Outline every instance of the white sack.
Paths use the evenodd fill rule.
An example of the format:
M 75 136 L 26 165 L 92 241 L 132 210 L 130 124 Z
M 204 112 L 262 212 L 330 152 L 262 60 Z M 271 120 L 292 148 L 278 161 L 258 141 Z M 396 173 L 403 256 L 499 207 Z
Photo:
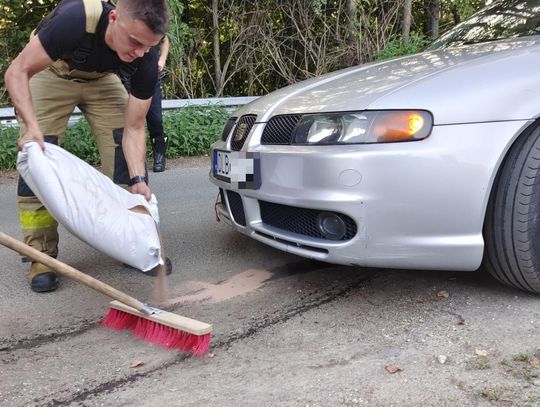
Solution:
M 163 264 L 157 226 L 159 222 L 156 199 L 153 195 L 150 203 L 141 195 L 131 193 L 116 185 L 107 177 L 88 164 L 56 145 L 45 143 L 46 147 L 44 153 L 38 143 L 31 142 L 26 144 L 17 157 L 17 169 L 28 185 L 55 219 L 73 234 L 96 249 L 120 261 L 143 271 L 150 270 L 159 264 Z M 152 215 L 137 213 L 128 209 L 141 205 Z

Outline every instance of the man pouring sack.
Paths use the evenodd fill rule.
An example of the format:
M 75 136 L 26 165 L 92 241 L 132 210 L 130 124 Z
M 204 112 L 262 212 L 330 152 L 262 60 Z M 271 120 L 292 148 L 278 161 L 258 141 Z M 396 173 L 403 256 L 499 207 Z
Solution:
M 169 17 L 166 0 L 118 0 L 117 6 L 97 0 L 63 0 L 38 26 L 29 42 L 6 71 L 5 83 L 21 124 L 18 146 L 20 150 L 27 143 L 33 141 L 46 148 L 44 142 L 59 144 L 69 118 L 77 105 L 89 123 L 98 146 L 103 172 L 117 184 L 129 186 L 131 193 L 142 195 L 148 200 L 152 194 L 147 184 L 146 161 L 145 118 L 148 111 L 158 75 L 158 56 L 153 47 L 161 41 L 167 30 Z M 20 222 L 25 243 L 53 257 L 58 255 L 58 240 L 57 223 L 23 180 L 19 178 L 17 197 Z M 59 283 L 55 273 L 40 263 L 32 263 L 29 275 L 30 286 L 36 293 L 55 290 Z M 131 94 L 127 93 L 119 77 L 130 78 Z

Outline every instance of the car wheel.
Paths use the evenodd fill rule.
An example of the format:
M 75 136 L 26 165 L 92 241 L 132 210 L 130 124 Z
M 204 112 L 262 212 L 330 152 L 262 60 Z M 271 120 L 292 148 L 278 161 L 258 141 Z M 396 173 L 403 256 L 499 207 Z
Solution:
M 484 227 L 485 250 L 483 263 L 488 271 L 502 283 L 524 290 L 540 294 L 540 126 L 536 126 L 528 131 L 519 138 L 511 148 L 500 170 L 493 188 L 488 205 Z

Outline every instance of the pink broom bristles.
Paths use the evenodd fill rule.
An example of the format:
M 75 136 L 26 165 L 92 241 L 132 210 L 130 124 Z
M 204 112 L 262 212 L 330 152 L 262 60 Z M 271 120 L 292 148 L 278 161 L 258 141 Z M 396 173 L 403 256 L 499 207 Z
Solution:
M 211 335 L 208 333 L 201 335 L 197 335 L 167 326 L 111 307 L 102 324 L 106 327 L 117 330 L 131 330 L 134 336 L 138 337 L 150 343 L 153 343 L 169 349 L 177 349 L 191 353 L 195 356 L 200 356 L 207 352 L 210 344 Z

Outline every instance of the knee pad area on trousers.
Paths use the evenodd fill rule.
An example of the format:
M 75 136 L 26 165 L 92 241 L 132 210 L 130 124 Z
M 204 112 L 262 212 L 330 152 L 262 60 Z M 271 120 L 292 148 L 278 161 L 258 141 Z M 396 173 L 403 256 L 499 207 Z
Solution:
M 28 197 L 32 197 L 36 195 L 33 192 L 21 176 L 19 176 L 17 189 L 17 193 L 19 196 Z M 44 137 L 44 141 L 51 144 L 58 145 L 58 136 L 52 135 L 45 135 Z

